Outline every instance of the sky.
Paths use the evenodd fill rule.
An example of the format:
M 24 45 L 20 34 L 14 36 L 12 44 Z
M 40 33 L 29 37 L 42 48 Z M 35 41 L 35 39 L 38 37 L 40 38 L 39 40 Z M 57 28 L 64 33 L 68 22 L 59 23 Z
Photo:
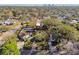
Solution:
M 79 4 L 79 0 L 53 0 L 53 3 L 56 4 Z
M 0 0 L 0 4 L 79 4 L 79 0 Z

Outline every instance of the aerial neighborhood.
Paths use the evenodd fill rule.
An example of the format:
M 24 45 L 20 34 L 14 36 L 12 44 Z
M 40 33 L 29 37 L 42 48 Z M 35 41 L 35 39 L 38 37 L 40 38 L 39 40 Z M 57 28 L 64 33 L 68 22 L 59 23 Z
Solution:
M 4 7 L 6 6 L 0 7 L 0 55 L 74 55 L 74 54 L 78 55 L 79 53 L 79 6 L 75 7 L 71 6 L 50 6 L 46 5 L 48 6 L 32 6 L 34 7 L 30 6 L 10 6 Z

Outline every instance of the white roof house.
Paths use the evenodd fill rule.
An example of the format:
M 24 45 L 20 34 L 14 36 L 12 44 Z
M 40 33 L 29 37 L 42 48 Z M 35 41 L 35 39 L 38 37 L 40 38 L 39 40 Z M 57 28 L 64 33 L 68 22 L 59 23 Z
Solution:
M 41 20 L 39 18 L 36 23 L 36 26 L 41 26 Z
M 79 22 L 76 20 L 73 20 L 69 23 L 72 24 Z
M 23 39 L 28 38 L 31 36 L 29 35 L 25 35 L 23 38 Z
M 5 21 L 4 22 L 5 25 L 9 25 L 13 24 L 13 21 L 10 19 L 8 19 Z

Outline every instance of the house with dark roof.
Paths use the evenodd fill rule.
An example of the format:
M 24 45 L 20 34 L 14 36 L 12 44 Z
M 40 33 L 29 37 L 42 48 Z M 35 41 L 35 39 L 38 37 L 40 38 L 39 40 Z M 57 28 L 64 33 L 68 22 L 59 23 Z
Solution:
M 70 17 L 63 15 L 59 15 L 57 18 L 61 20 L 68 19 Z
M 32 28 L 28 27 L 24 27 L 23 30 L 25 30 L 27 32 L 33 32 L 36 31 Z

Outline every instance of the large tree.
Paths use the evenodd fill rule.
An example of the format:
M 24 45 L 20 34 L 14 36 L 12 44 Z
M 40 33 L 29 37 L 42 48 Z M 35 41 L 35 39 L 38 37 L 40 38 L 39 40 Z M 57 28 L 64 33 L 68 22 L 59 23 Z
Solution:
M 61 25 L 61 21 L 60 21 L 56 19 L 46 19 L 41 22 L 48 27 L 52 26 L 56 26 Z
M 61 41 L 61 39 L 74 40 L 78 40 L 79 39 L 79 35 L 77 30 L 75 28 L 68 25 L 62 24 L 61 26 L 53 27 L 52 27 L 50 31 L 55 39 L 60 39 Z
M 48 34 L 44 31 L 38 31 L 37 33 L 36 31 L 35 37 L 37 40 L 42 41 L 46 41 L 48 38 Z

